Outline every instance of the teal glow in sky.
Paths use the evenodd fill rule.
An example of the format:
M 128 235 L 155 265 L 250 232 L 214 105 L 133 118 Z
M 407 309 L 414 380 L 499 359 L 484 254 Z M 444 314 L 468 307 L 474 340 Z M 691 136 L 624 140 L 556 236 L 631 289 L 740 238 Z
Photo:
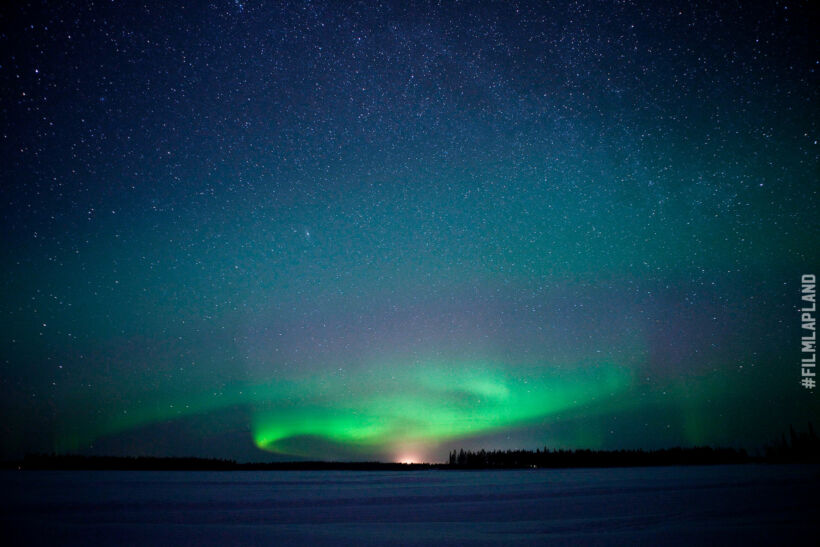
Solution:
M 453 448 L 641 448 L 703 444 L 756 447 L 818 416 L 817 395 L 799 386 L 799 279 L 818 269 L 817 177 L 818 173 L 817 62 L 807 3 L 739 8 L 709 3 L 684 7 L 586 3 L 549 7 L 537 2 L 408 7 L 400 1 L 367 8 L 320 2 L 263 4 L 225 2 L 182 9 L 150 1 L 146 6 L 15 8 L 0 20 L 3 168 L 0 172 L 2 295 L 0 306 L 2 457 L 52 450 L 103 454 L 216 456 L 240 459 L 443 459 Z

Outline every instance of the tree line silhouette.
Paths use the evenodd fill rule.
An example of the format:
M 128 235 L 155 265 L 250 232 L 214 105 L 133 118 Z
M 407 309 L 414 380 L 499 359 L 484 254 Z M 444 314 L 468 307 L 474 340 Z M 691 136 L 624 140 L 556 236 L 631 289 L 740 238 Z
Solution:
M 506 450 L 452 451 L 449 456 L 449 465 L 453 467 L 473 469 L 482 469 L 596 467 L 615 467 L 718 464 L 743 463 L 749 460 L 746 451 L 741 449 L 704 447 L 684 448 L 678 447 L 658 450 L 591 450 L 587 449 L 571 450 Z
M 789 436 L 788 441 L 784 433 L 778 441 L 771 443 L 765 447 L 766 461 L 782 463 L 820 463 L 820 439 L 815 432 L 812 423 L 808 423 L 808 431 L 797 433 L 791 425 L 789 428 Z
M 186 457 L 128 457 L 67 455 L 53 454 L 27 454 L 22 462 L 15 462 L 5 467 L 32 470 L 111 470 L 134 471 L 150 470 L 161 471 L 290 471 L 302 470 L 319 471 L 342 470 L 340 471 L 405 470 L 428 469 L 434 467 L 438 464 L 407 464 L 395 462 L 347 462 L 325 461 L 300 461 L 239 463 L 233 460 Z
M 765 446 L 763 457 L 750 457 L 744 449 L 703 447 L 684 448 L 680 447 L 655 450 L 551 450 L 545 447 L 541 450 L 503 450 L 453 451 L 449 453 L 448 465 L 452 468 L 476 469 L 512 468 L 612 467 L 729 464 L 754 462 L 761 463 L 820 463 L 820 440 L 814 430 L 813 425 L 809 422 L 807 431 L 798 433 L 790 426 L 788 440 L 784 433 L 779 440 Z
M 449 470 L 596 467 L 623 467 L 757 463 L 820 463 L 820 440 L 810 423 L 807 432 L 797 432 L 790 426 L 788 438 L 784 433 L 778 440 L 765 446 L 762 456 L 749 456 L 744 449 L 703 447 L 684 448 L 679 447 L 656 450 L 553 450 L 546 448 L 533 450 L 452 450 L 446 463 L 350 462 L 318 461 L 301 461 L 258 463 L 239 463 L 233 460 L 189 457 L 115 457 L 62 454 L 30 454 L 19 462 L 2 462 L 1 467 L 31 470 L 124 470 L 211 471 L 260 470 L 279 471 L 302 470 L 380 471 L 442 469 Z

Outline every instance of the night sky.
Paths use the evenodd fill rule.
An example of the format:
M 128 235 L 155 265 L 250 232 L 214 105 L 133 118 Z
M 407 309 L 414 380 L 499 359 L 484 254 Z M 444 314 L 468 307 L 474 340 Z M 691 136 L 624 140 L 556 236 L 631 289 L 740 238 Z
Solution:
M 0 8 L 0 291 L 0 458 L 46 451 L 117 455 L 187 455 L 257 460 L 307 458 L 441 461 L 453 448 L 652 448 L 709 444 L 755 448 L 820 416 L 819 395 L 800 386 L 800 274 L 820 272 L 818 205 L 818 50 L 809 2 L 692 3 L 638 2 L 269 3 L 216 0 L 189 4 L 166 2 L 28 3 Z

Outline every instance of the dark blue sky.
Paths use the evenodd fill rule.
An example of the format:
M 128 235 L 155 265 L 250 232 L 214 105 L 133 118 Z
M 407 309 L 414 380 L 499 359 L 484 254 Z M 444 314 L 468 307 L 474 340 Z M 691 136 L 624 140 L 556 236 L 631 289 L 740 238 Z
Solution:
M 201 3 L 27 3 L 0 9 L 1 294 L 0 307 L 2 456 L 38 451 L 271 458 L 440 459 L 457 446 L 495 448 L 549 446 L 607 448 L 710 444 L 756 447 L 818 416 L 817 395 L 800 387 L 799 275 L 817 272 L 818 50 L 807 2 L 701 3 L 384 2 L 372 3 L 287 2 L 272 6 L 250 1 Z

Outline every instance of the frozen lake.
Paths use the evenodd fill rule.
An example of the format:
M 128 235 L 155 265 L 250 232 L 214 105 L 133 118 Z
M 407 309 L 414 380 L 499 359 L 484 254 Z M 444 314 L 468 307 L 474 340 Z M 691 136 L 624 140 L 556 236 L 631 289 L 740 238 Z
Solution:
M 502 471 L 334 472 L 68 472 L 8 471 L 0 472 L 2 535 L 14 544 L 132 544 L 175 545 L 236 544 L 375 545 L 389 543 L 409 545 L 448 545 L 611 544 L 634 543 L 657 544 L 812 544 L 818 533 L 820 466 L 728 466 Z

